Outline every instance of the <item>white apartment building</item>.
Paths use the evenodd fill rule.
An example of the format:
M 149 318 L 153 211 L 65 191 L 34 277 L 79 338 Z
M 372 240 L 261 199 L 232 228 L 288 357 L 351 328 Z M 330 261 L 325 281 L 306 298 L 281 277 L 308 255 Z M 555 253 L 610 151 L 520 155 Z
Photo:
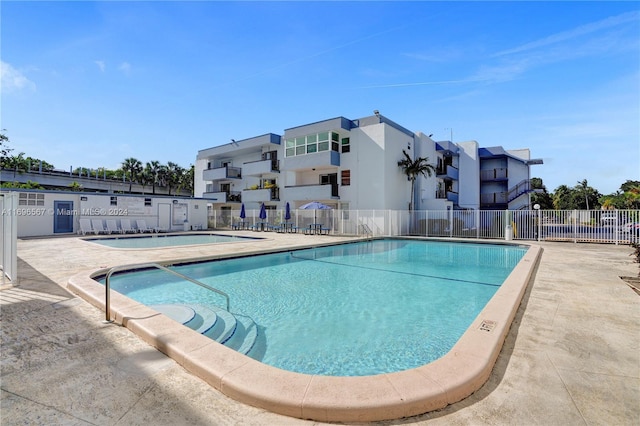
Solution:
M 528 149 L 505 150 L 501 147 L 481 148 L 476 141 L 457 143 L 450 141 L 435 141 L 421 132 L 414 133 L 375 111 L 374 115 L 354 120 L 339 117 L 286 129 L 283 135 L 269 134 L 228 143 L 199 151 L 195 163 L 195 196 L 209 200 L 215 210 L 238 210 L 243 203 L 247 209 L 258 209 L 263 202 L 268 209 L 282 209 L 288 201 L 292 210 L 310 201 L 318 201 L 337 209 L 350 210 L 408 210 L 412 186 L 397 163 L 404 158 L 403 150 L 413 158 L 427 157 L 437 172 L 429 178 L 421 177 L 415 182 L 414 205 L 416 210 L 483 209 L 517 209 L 529 206 L 530 164 L 541 164 L 542 160 L 531 160 Z

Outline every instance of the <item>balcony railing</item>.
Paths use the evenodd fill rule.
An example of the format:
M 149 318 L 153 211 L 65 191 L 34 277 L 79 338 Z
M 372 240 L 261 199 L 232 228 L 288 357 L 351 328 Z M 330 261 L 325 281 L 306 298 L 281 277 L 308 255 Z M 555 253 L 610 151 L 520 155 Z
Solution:
M 287 186 L 284 188 L 285 194 L 284 194 L 287 200 L 319 200 L 338 199 L 339 197 L 338 184 L 326 184 L 322 185 L 316 184 L 318 185 L 307 185 Z
M 447 166 L 443 166 L 436 168 L 436 176 L 439 178 L 450 180 L 458 180 L 459 176 L 459 172 L 457 168 L 451 165 L 445 165 Z
M 494 168 L 496 169 L 482 170 L 480 172 L 480 177 L 481 181 L 505 180 L 508 179 L 508 168 Z
M 203 181 L 211 181 L 227 179 L 240 179 L 242 176 L 242 169 L 239 167 L 223 166 L 225 167 L 221 167 L 203 170 Z
M 239 191 L 213 191 L 209 192 L 205 192 L 202 197 L 204 198 L 212 200 L 213 204 L 236 203 L 242 202 L 242 193 Z
M 257 176 L 269 173 L 278 173 L 280 169 L 279 168 L 279 160 L 275 159 L 267 159 L 265 160 L 260 160 L 248 162 L 244 163 L 242 169 L 244 176 Z
M 266 188 L 251 190 L 247 189 L 242 191 L 242 198 L 244 202 L 254 202 L 279 201 L 279 188 L 275 187 L 273 188 Z

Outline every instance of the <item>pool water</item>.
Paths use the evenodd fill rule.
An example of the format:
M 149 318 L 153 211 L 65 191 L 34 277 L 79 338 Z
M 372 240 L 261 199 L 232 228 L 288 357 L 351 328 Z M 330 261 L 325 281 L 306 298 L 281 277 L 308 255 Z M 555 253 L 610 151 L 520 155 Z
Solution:
M 135 248 L 137 249 L 170 247 L 188 245 L 206 244 L 236 242 L 251 240 L 258 240 L 258 238 L 212 234 L 169 235 L 153 234 L 154 235 L 134 236 L 106 237 L 100 238 L 87 238 L 84 240 L 114 248 Z
M 446 354 L 470 325 L 525 253 L 527 248 L 514 246 L 385 239 L 290 252 L 176 266 L 175 270 L 230 294 L 232 312 L 249 316 L 258 324 L 258 341 L 249 355 L 269 365 L 300 373 L 341 376 L 363 376 L 411 369 L 431 362 Z M 111 285 L 113 289 L 145 304 L 188 303 L 224 306 L 224 300 L 219 296 L 161 271 L 139 271 L 112 276 Z

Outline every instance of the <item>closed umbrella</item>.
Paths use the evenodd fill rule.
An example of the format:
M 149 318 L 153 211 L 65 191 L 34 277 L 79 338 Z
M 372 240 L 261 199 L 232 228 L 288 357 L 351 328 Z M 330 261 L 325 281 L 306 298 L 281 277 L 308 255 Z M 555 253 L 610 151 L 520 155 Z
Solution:
M 285 217 L 284 215 L 285 221 L 287 221 L 291 219 L 290 205 L 289 202 L 287 202 L 285 208 Z
M 244 220 L 246 217 L 245 207 L 244 203 L 241 205 L 240 218 Z
M 267 217 L 266 208 L 264 203 L 262 203 L 259 215 L 260 219 L 265 220 Z

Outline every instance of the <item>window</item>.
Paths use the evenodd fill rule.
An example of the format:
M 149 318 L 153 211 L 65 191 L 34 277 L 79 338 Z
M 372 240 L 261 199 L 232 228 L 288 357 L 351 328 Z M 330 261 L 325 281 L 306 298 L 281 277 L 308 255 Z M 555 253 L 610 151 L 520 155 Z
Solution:
M 117 206 L 117 196 L 111 196 L 110 199 L 110 205 L 113 206 Z
M 341 142 L 342 148 L 342 153 L 345 153 L 350 152 L 350 138 L 346 137 L 348 138 L 342 138 Z
M 332 151 L 340 152 L 340 135 L 335 132 L 321 132 L 314 134 L 286 139 L 285 142 L 285 157 L 289 157 L 327 151 L 331 149 Z M 348 138 L 346 138 L 347 142 L 348 145 Z
M 350 170 L 345 170 L 341 171 L 341 185 L 344 186 L 349 186 L 350 184 L 350 178 L 351 178 L 350 174 Z
M 19 193 L 18 206 L 44 206 L 44 194 L 28 193 Z
M 150 198 L 145 198 L 145 200 L 144 205 L 147 206 L 152 206 L 152 199 Z

